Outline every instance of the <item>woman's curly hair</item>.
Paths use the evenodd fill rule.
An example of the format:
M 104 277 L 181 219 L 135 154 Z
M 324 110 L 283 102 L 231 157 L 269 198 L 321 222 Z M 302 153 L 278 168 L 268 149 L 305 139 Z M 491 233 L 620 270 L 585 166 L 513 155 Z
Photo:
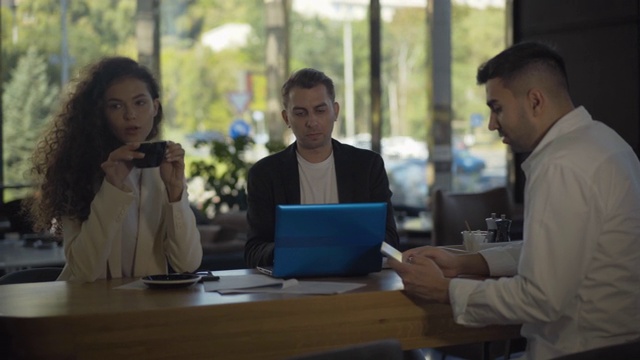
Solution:
M 144 82 L 153 99 L 159 99 L 159 85 L 150 71 L 130 58 L 122 57 L 107 57 L 85 69 L 68 99 L 48 126 L 33 152 L 31 174 L 36 185 L 36 194 L 26 206 L 36 231 L 50 230 L 57 235 L 61 234 L 61 217 L 65 216 L 84 222 L 89 216 L 91 203 L 105 176 L 101 166 L 111 152 L 123 144 L 111 131 L 105 114 L 106 104 L 104 100 L 105 92 L 115 81 L 125 78 L 135 78 Z M 159 126 L 163 115 L 160 105 L 147 141 L 159 135 Z

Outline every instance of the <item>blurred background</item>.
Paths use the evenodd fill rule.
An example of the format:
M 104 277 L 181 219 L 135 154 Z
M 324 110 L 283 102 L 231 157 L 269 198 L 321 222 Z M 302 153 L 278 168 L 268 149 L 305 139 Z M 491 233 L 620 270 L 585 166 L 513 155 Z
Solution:
M 434 184 L 435 171 L 429 157 L 432 146 L 433 70 L 431 0 L 380 1 L 380 134 L 372 127 L 371 64 L 370 0 L 298 0 L 286 1 L 242 0 L 149 0 L 2 0 L 2 169 L 2 202 L 29 196 L 31 189 L 25 176 L 29 156 L 39 131 L 55 112 L 70 83 L 83 67 L 106 55 L 123 55 L 138 59 L 156 71 L 162 85 L 162 100 L 165 113 L 164 138 L 182 143 L 186 150 L 193 205 L 211 215 L 243 206 L 240 202 L 224 204 L 221 192 L 228 191 L 228 186 L 213 186 L 213 180 L 223 178 L 232 162 L 211 158 L 216 143 L 227 146 L 229 160 L 235 156 L 247 165 L 293 141 L 279 117 L 280 105 L 268 94 L 277 92 L 288 72 L 304 67 L 318 68 L 333 78 L 342 112 L 333 137 L 356 146 L 370 148 L 378 136 L 391 183 L 394 207 L 411 217 L 428 210 L 428 196 Z M 507 45 L 505 0 L 452 0 L 450 4 L 450 52 L 451 120 L 450 153 L 451 190 L 468 193 L 506 184 L 507 151 L 495 134 L 488 132 L 483 89 L 475 84 L 476 67 Z M 274 51 L 286 65 L 279 79 L 270 75 L 270 41 L 283 35 L 272 29 L 284 21 L 286 45 Z M 235 172 L 235 195 L 243 190 L 243 171 Z M 234 156 L 234 139 L 248 137 L 249 141 Z M 273 11 L 275 1 L 285 13 Z M 157 58 L 147 56 L 150 47 Z

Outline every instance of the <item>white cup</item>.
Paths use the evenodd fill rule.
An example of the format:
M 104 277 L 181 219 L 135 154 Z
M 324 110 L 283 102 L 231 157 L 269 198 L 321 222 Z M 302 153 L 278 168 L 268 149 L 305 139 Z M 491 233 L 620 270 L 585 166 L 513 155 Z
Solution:
M 475 231 L 462 231 L 461 233 L 463 237 L 463 243 L 467 251 L 474 253 L 480 250 L 482 244 L 487 243 L 487 231 L 482 231 L 479 230 Z

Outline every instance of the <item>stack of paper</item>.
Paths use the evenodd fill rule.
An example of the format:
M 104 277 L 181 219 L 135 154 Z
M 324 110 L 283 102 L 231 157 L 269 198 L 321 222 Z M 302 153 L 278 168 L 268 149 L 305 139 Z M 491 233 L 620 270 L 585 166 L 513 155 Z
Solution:
M 221 276 L 218 281 L 210 281 L 204 282 L 205 291 L 215 291 L 224 294 L 253 293 L 267 293 L 300 294 L 327 295 L 347 292 L 364 286 L 366 284 L 320 281 L 302 281 L 294 279 L 279 279 L 260 274 L 246 274 L 248 275 L 226 276 Z

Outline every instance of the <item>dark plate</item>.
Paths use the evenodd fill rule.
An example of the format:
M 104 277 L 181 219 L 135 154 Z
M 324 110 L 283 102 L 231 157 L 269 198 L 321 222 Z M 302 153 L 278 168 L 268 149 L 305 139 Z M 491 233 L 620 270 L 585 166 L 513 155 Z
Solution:
M 162 274 L 158 275 L 154 275 L 146 276 L 141 279 L 145 284 L 151 288 L 181 288 L 190 286 L 198 282 L 201 277 L 197 275 L 185 274 Z

